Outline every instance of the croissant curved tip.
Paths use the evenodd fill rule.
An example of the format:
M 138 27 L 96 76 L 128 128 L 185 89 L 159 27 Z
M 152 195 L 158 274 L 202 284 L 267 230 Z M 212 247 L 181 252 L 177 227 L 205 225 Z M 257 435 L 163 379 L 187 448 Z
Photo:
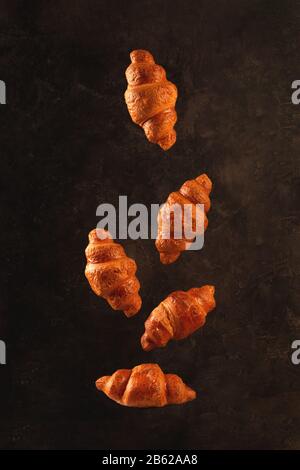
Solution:
M 112 239 L 110 232 L 101 228 L 97 228 L 92 230 L 91 230 L 89 234 L 89 242 L 91 242 L 91 243 L 96 241 L 108 239 Z
M 176 141 L 177 135 L 176 137 L 176 132 L 173 128 L 172 132 L 171 132 L 162 138 L 157 142 L 160 147 L 165 151 L 169 150 L 175 143 Z
M 207 190 L 208 194 L 211 192 L 212 188 L 212 182 L 210 178 L 209 178 L 207 174 L 203 173 L 204 174 L 199 175 L 195 180 L 200 184 Z
M 130 54 L 130 58 L 132 63 L 137 62 L 147 62 L 154 63 L 154 59 L 152 55 L 149 51 L 141 49 L 136 49 L 138 50 L 133 50 Z
M 208 292 L 212 295 L 216 294 L 215 293 L 215 287 L 212 285 L 208 285 L 204 286 Z
M 196 399 L 197 395 L 196 391 L 189 387 L 187 385 L 186 388 L 187 396 L 186 394 L 187 401 L 191 401 L 195 399 Z
M 170 264 L 176 261 L 179 257 L 180 256 L 180 252 L 175 252 L 177 253 L 160 253 L 160 260 L 162 264 Z
M 101 391 L 103 391 L 104 388 L 109 377 L 108 376 L 104 376 L 96 380 L 95 384 L 97 389 Z
M 130 318 L 136 315 L 140 309 L 141 308 L 135 309 L 137 308 L 130 308 L 126 310 L 124 310 L 124 314 L 125 314 L 127 318 Z
M 204 287 L 204 291 L 205 289 L 208 294 L 208 300 L 211 307 L 210 310 L 211 310 L 216 307 L 215 292 L 215 287 L 211 285 L 207 285 L 205 286 Z
M 209 295 L 212 297 L 214 296 L 215 292 L 215 287 L 212 285 L 203 285 L 202 287 L 198 287 L 190 289 L 189 291 L 194 293 L 196 295 L 203 295 L 204 293 Z
M 138 295 L 133 295 L 131 301 L 132 303 L 128 308 L 124 309 L 124 314 L 129 318 L 136 315 L 139 311 L 141 307 L 142 303 L 142 300 L 140 296 Z
M 148 352 L 151 351 L 155 347 L 151 340 L 149 339 L 147 334 L 146 333 L 142 336 L 141 341 L 141 345 L 144 351 Z

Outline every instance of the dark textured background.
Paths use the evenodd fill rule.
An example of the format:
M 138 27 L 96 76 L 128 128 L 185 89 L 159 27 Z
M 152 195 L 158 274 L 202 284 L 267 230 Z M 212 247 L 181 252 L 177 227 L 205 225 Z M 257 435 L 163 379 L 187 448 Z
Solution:
M 1 420 L 0 443 L 3 449 L 156 449 L 300 448 L 300 367 L 291 365 L 291 341 L 300 337 L 299 300 L 300 251 L 299 246 L 300 169 L 299 160 L 299 110 L 291 104 L 291 81 L 300 78 L 299 53 L 300 7 L 299 1 L 251 0 L 150 1 L 134 2 L 63 0 L 41 1 L 0 1 L 0 78 L 7 82 L 7 105 L 0 108 L 2 205 L 1 227 L 2 279 L 0 337 L 8 342 L 8 366 L 1 366 Z M 117 204 L 119 193 L 128 195 L 129 203 L 159 203 L 185 180 L 206 171 L 215 184 L 204 250 L 186 253 L 174 265 L 161 266 L 153 241 L 124 241 L 127 252 L 136 259 L 144 306 L 139 315 L 129 321 L 92 293 L 84 277 L 86 236 L 96 223 L 95 208 L 104 201 Z M 129 62 L 129 52 L 136 48 L 149 49 L 179 89 L 177 143 L 168 153 L 147 142 L 142 131 L 131 122 L 122 96 L 126 86 L 124 71 Z M 98 376 L 144 362 L 158 362 L 165 371 L 178 373 L 199 392 L 197 400 L 184 406 L 142 410 L 120 407 L 95 390 L 94 381 Z M 171 344 L 166 349 L 144 354 L 139 343 L 144 321 L 152 309 L 171 291 L 207 283 L 216 285 L 218 308 L 209 315 L 206 327 L 184 341 Z

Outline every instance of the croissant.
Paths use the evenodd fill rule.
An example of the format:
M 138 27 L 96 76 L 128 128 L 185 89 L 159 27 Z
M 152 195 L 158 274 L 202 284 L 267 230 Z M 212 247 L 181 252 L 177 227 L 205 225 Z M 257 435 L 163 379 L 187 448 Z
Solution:
M 122 246 L 112 240 L 110 233 L 102 229 L 94 229 L 89 234 L 89 244 L 86 249 L 87 264 L 85 270 L 85 274 L 93 291 L 99 296 L 107 300 L 111 307 L 115 310 L 123 310 L 126 316 L 130 317 L 136 314 L 140 309 L 142 301 L 138 293 L 141 285 L 135 275 L 137 268 L 135 261 L 127 256 Z
M 177 260 L 182 251 L 186 250 L 193 240 L 184 237 L 184 217 L 182 217 L 181 224 L 183 229 L 181 237 L 174 238 L 174 218 L 171 212 L 170 225 L 170 230 L 168 236 L 163 236 L 164 230 L 164 225 L 168 223 L 166 213 L 166 209 L 179 205 L 182 209 L 182 214 L 187 204 L 192 206 L 192 229 L 195 230 L 195 218 L 199 210 L 195 204 L 204 204 L 204 231 L 208 225 L 208 221 L 206 214 L 209 210 L 211 205 L 209 195 L 212 188 L 212 182 L 206 174 L 203 174 L 194 179 L 186 181 L 179 190 L 170 194 L 166 202 L 160 210 L 158 216 L 158 232 L 156 242 L 156 247 L 160 254 L 160 261 L 164 264 L 170 264 Z
M 145 323 L 145 332 L 141 339 L 142 347 L 146 352 L 158 347 L 165 347 L 168 342 L 172 339 L 178 340 L 183 339 L 190 335 L 204 325 L 207 313 L 214 309 L 216 305 L 214 297 L 214 286 L 206 285 L 200 288 L 193 288 L 187 291 L 176 291 L 172 293 L 157 306 L 152 312 Z
M 125 73 L 128 84 L 128 87 L 125 93 L 125 99 L 129 113 L 133 121 L 144 129 L 147 138 L 150 142 L 158 144 L 163 150 L 167 150 L 174 145 L 176 138 L 176 134 L 174 127 L 177 120 L 177 114 L 175 110 L 175 105 L 177 98 L 177 88 L 173 83 L 167 80 L 165 69 L 161 66 L 155 63 L 154 59 L 151 53 L 145 50 L 135 50 L 130 53 L 131 63 Z
M 120 369 L 110 376 L 103 376 L 96 381 L 96 385 L 97 389 L 102 391 L 111 399 L 123 406 L 144 408 L 151 407 L 162 407 L 166 405 L 177 404 L 181 404 L 196 398 L 196 392 L 186 385 L 184 383 L 180 377 L 174 374 L 164 374 L 160 367 L 156 364 L 144 364 L 136 366 L 132 369 Z

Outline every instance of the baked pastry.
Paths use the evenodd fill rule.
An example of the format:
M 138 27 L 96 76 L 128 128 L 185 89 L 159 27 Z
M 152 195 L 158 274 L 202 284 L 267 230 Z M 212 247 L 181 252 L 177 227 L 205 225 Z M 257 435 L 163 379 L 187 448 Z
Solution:
M 193 288 L 187 291 L 176 291 L 172 293 L 157 306 L 152 312 L 145 323 L 145 332 L 141 339 L 142 348 L 147 352 L 155 348 L 166 346 L 171 339 L 180 340 L 185 338 L 203 326 L 206 320 L 206 315 L 216 307 L 214 296 L 215 288 L 209 284 L 199 288 Z
M 177 404 L 181 404 L 196 398 L 196 392 L 186 385 L 184 383 L 180 377 L 174 374 L 164 374 L 160 367 L 156 364 L 144 364 L 136 366 L 132 369 L 120 369 L 110 376 L 106 376 L 99 378 L 96 382 L 97 389 L 102 391 L 111 399 L 124 406 L 145 408 L 150 407 L 162 407 L 166 405 Z
M 89 234 L 89 243 L 85 251 L 87 260 L 87 264 L 85 270 L 85 274 L 93 291 L 99 296 L 107 300 L 111 307 L 115 310 L 123 310 L 126 316 L 130 317 L 134 315 L 140 310 L 142 302 L 138 293 L 140 288 L 140 284 L 136 276 L 137 267 L 135 261 L 127 256 L 122 246 L 112 240 L 110 233 L 102 229 L 94 229 Z
M 182 214 L 184 214 L 185 207 L 190 206 L 192 210 L 192 228 L 195 232 L 197 236 L 201 234 L 197 232 L 195 224 L 196 216 L 200 217 L 203 213 L 200 214 L 196 204 L 204 204 L 204 231 L 208 227 L 208 220 L 206 215 L 209 210 L 211 205 L 209 195 L 212 188 L 212 183 L 210 179 L 205 173 L 194 179 L 186 181 L 179 190 L 170 194 L 166 202 L 160 210 L 158 216 L 158 233 L 156 241 L 156 247 L 160 255 L 160 259 L 163 264 L 170 264 L 177 260 L 181 253 L 187 249 L 195 237 L 191 239 L 185 237 L 184 225 L 185 219 L 183 215 L 181 219 L 182 229 L 182 236 L 176 238 L 174 232 L 174 219 L 173 214 L 170 210 L 171 217 L 167 211 L 176 205 L 182 208 Z M 164 233 L 164 227 L 171 226 L 167 237 Z
M 173 83 L 167 80 L 165 69 L 161 66 L 155 63 L 154 59 L 151 53 L 145 50 L 135 50 L 130 53 L 131 63 L 125 73 L 128 84 L 128 87 L 125 93 L 125 99 L 129 113 L 133 121 L 144 129 L 147 138 L 150 142 L 158 144 L 163 150 L 167 150 L 174 145 L 176 138 L 176 134 L 174 127 L 177 120 L 177 114 L 175 110 L 175 105 L 177 98 L 177 88 Z

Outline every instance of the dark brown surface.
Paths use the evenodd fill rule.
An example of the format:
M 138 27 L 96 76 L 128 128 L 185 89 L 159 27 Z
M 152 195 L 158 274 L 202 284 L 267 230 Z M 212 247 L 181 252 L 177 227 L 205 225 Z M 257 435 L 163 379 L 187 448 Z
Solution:
M 300 337 L 299 310 L 299 202 L 300 196 L 299 137 L 300 112 L 290 102 L 291 82 L 300 78 L 299 53 L 300 6 L 297 0 L 140 1 L 30 1 L 1 1 L 0 26 L 0 78 L 7 82 L 7 106 L 1 106 L 1 179 L 7 189 L 2 198 L 1 236 L 3 260 L 1 275 L 5 283 L 1 299 L 0 337 L 8 342 L 8 366 L 1 366 L 1 423 L 0 440 L 2 448 L 51 449 L 139 449 L 300 448 L 300 368 L 290 362 L 290 342 Z M 133 320 L 113 311 L 92 293 L 84 276 L 86 236 L 97 221 L 94 210 L 102 201 L 117 204 L 119 194 L 128 194 L 129 203 L 159 203 L 186 180 L 206 171 L 213 181 L 212 207 L 203 251 L 184 253 L 174 265 L 162 266 L 153 241 L 125 241 L 126 252 L 137 261 L 144 307 Z M 132 123 L 122 96 L 127 86 L 124 74 L 132 48 L 149 49 L 179 89 L 177 142 L 167 154 L 144 138 L 143 131 Z M 93 382 L 97 377 L 144 362 L 158 362 L 164 371 L 176 373 L 198 393 L 198 399 L 184 406 L 144 410 L 122 408 L 98 393 Z M 217 308 L 209 317 L 203 329 L 185 341 L 170 343 L 166 349 L 144 353 L 139 342 L 147 315 L 170 291 L 185 289 L 198 285 L 215 284 Z

